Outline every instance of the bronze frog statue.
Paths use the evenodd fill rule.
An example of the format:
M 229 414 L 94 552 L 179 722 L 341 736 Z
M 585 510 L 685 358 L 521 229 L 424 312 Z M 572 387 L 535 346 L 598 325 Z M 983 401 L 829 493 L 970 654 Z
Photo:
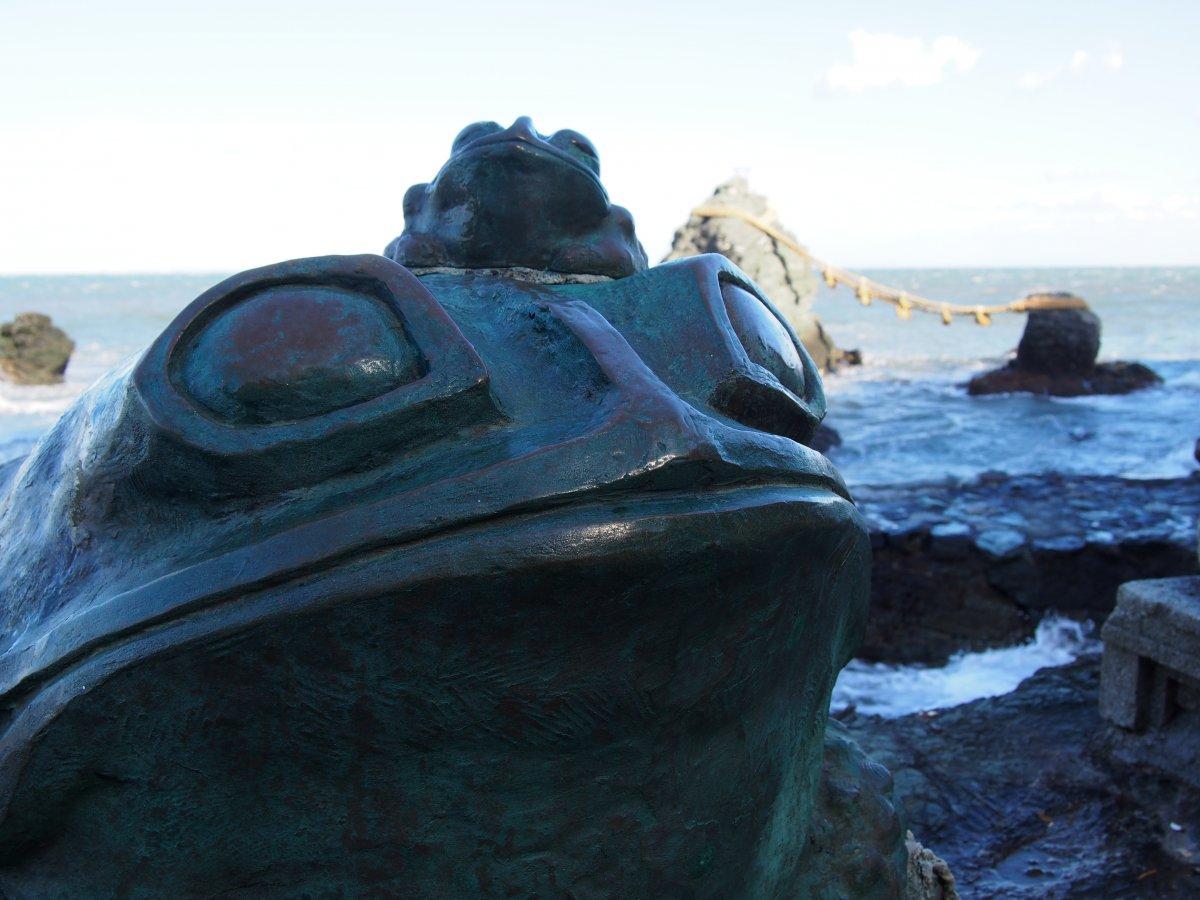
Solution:
M 184 310 L 141 357 L 89 389 L 29 455 L 0 468 L 3 643 L 0 647 L 0 893 L 13 896 L 143 895 L 792 897 L 828 889 L 830 857 L 848 845 L 812 831 L 830 688 L 858 642 L 866 612 L 869 548 L 865 528 L 832 464 L 805 444 L 825 412 L 820 375 L 780 315 L 735 266 L 710 255 L 648 269 L 629 214 L 608 202 L 592 145 L 573 131 L 544 137 L 522 118 L 508 128 L 486 122 L 464 129 L 439 176 L 404 197 L 406 231 L 381 255 L 300 259 L 246 272 L 215 285 Z M 878 849 L 842 859 L 869 895 L 894 896 L 904 861 L 894 816 L 885 802 Z

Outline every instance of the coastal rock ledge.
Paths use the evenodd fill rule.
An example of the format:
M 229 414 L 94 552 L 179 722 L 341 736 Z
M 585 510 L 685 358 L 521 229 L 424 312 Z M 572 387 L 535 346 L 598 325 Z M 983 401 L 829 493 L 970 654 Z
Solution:
M 1073 476 L 1051 473 L 1021 476 L 986 474 L 973 482 L 948 481 L 855 489 L 857 503 L 869 526 L 873 548 L 872 607 L 859 657 L 873 661 L 943 664 L 956 652 L 1017 644 L 1032 636 L 1040 619 L 1050 611 L 1100 623 L 1114 607 L 1118 585 L 1133 580 L 1191 575 L 1197 573 L 1195 523 L 1200 513 L 1200 477 L 1140 481 L 1106 476 Z
M 1100 657 L 1091 654 L 1068 666 L 1040 670 L 1012 693 L 951 708 L 890 719 L 845 713 L 843 725 L 893 775 L 895 796 L 908 825 L 945 858 L 964 896 L 974 898 L 1118 897 L 1194 898 L 1200 895 L 1200 770 L 1195 766 L 1200 727 L 1195 715 L 1179 715 L 1163 731 L 1139 735 L 1109 726 L 1101 719 L 1098 707 Z

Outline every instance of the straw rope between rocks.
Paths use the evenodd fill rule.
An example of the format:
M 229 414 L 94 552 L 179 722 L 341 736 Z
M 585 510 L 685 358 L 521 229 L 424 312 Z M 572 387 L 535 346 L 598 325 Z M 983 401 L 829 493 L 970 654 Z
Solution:
M 992 315 L 1052 309 L 1087 309 L 1086 303 L 1081 298 L 1066 296 L 1034 295 L 1004 304 L 982 305 L 965 305 L 933 300 L 882 284 L 847 270 L 824 263 L 776 227 L 758 217 L 737 208 L 703 204 L 692 211 L 692 215 L 701 218 L 734 218 L 747 223 L 809 262 L 821 272 L 826 285 L 832 289 L 840 285 L 852 287 L 861 303 L 868 306 L 875 299 L 892 304 L 901 319 L 909 319 L 913 311 L 940 315 L 944 324 L 950 325 L 955 317 L 972 317 L 978 325 L 990 325 Z

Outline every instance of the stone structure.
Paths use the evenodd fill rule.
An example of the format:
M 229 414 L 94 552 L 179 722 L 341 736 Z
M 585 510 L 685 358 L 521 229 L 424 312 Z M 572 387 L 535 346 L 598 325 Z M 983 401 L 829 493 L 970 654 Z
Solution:
M 812 309 L 818 282 L 809 262 L 748 223 L 735 218 L 704 218 L 693 215 L 675 234 L 672 247 L 665 262 L 707 253 L 718 253 L 730 260 L 749 276 L 777 304 L 821 369 L 830 370 L 842 361 L 844 355 L 825 331 Z M 787 234 L 765 197 L 751 191 L 744 177 L 736 177 L 716 187 L 709 205 L 737 208 L 762 219 Z M 859 359 L 856 352 L 851 358 Z
M 909 862 L 885 775 L 846 740 L 824 739 L 831 685 L 863 634 L 869 572 L 868 534 L 835 469 L 807 445 L 825 410 L 817 367 L 757 286 L 727 260 L 710 254 L 647 270 L 627 212 L 608 203 L 592 146 L 574 131 L 542 136 L 526 120 L 470 125 L 435 179 L 405 195 L 406 231 L 381 255 L 288 261 L 231 277 L 190 304 L 139 360 L 87 391 L 29 456 L 0 467 L 1 634 L 0 893 L 6 896 L 271 895 L 794 897 L 807 885 L 820 896 L 897 897 Z
M 13 322 L 0 324 L 0 374 L 17 384 L 36 385 L 61 383 L 75 345 L 63 331 L 53 325 L 50 317 L 39 313 L 28 312 L 17 315 Z
M 1117 726 L 1135 731 L 1166 726 L 1178 711 L 1200 714 L 1200 577 L 1134 581 L 1121 586 L 1116 608 L 1103 627 L 1104 649 L 1100 706 L 1102 715 Z
M 978 395 L 1015 392 L 1023 392 L 1067 396 L 1094 394 L 1123 394 L 1159 383 L 1161 379 L 1143 364 L 1122 362 L 1096 363 L 1101 337 L 1100 319 L 1088 308 L 1035 309 L 1028 314 L 1027 322 L 1014 359 L 1004 367 L 976 377 L 968 385 L 969 393 Z M 1064 293 L 1032 294 L 1029 299 L 1078 300 L 1074 295 Z

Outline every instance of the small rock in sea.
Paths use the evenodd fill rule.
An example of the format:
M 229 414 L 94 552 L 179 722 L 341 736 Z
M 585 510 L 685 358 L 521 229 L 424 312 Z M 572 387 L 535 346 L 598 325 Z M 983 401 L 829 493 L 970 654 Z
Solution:
M 0 324 L 0 373 L 10 381 L 23 385 L 39 385 L 60 383 L 75 346 L 73 341 L 60 329 L 52 324 L 50 317 L 37 313 L 28 312 L 18 314 L 12 322 Z
M 1017 365 L 1026 371 L 1050 374 L 1086 374 L 1093 369 L 1100 348 L 1101 326 L 1100 320 L 1089 308 L 1036 310 L 1028 314 L 1027 323 L 1017 349 Z M 1067 293 L 1045 295 L 1046 297 L 1065 300 L 1078 299 Z
M 1081 427 L 1074 427 L 1068 433 L 1068 435 L 1072 441 L 1080 442 L 1094 438 L 1094 432 Z
M 1017 351 L 1016 358 L 1003 367 L 975 377 L 968 383 L 968 392 L 973 395 L 1019 392 L 1060 396 L 1077 396 L 1099 394 L 1124 394 L 1160 383 L 1162 378 L 1142 364 L 1125 362 L 1095 363 L 1100 346 L 1101 324 L 1097 316 L 1085 306 L 1080 308 L 1036 309 L 1030 312 Z M 1032 294 L 1028 299 L 1080 300 L 1069 293 Z M 1073 430 L 1070 436 L 1076 441 L 1092 436 L 1086 432 L 1078 438 Z

